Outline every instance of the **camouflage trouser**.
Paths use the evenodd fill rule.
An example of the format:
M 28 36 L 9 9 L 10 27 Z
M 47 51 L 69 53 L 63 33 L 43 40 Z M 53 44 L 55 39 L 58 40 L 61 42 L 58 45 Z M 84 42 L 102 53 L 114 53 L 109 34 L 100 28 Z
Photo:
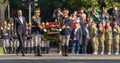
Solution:
M 11 39 L 9 41 L 9 53 L 13 53 L 13 49 L 14 45 L 13 46 L 14 41 L 15 40 Z
M 29 40 L 25 40 L 24 45 L 24 47 L 33 47 L 33 40 L 31 39 L 27 39 Z
M 13 53 L 15 53 L 17 48 L 19 47 L 19 40 L 17 39 L 13 39 Z
M 42 35 L 37 35 L 35 34 L 33 39 L 34 43 L 34 46 L 40 46 L 42 41 L 42 39 L 41 41 Z
M 59 51 L 62 51 L 62 37 L 63 36 L 59 35 L 59 41 L 60 39 L 59 46 Z
M 111 52 L 112 48 L 112 39 L 106 39 L 105 42 L 106 42 L 106 46 L 107 52 Z
M 119 52 L 119 39 L 113 39 L 113 51 L 115 52 Z
M 2 39 L 3 43 L 3 47 L 4 53 L 8 53 L 9 41 L 9 39 Z
M 63 36 L 63 34 L 61 38 L 62 40 L 62 46 L 69 46 L 69 43 L 70 35 Z
M 92 45 L 93 51 L 98 53 L 98 38 L 94 38 L 93 40 L 92 38 Z
M 33 47 L 34 45 L 33 46 L 33 41 L 34 40 L 31 39 L 27 40 L 27 47 Z
M 30 39 L 26 39 L 24 43 L 25 51 L 27 53 L 32 53 L 33 46 L 34 46 L 32 38 Z
M 9 40 L 9 47 L 13 48 L 13 40 Z
M 101 49 L 101 52 L 105 53 L 104 52 L 104 39 L 98 39 L 99 44 Z
M 13 42 L 13 47 L 17 48 L 19 45 L 19 40 L 18 39 L 14 39 Z

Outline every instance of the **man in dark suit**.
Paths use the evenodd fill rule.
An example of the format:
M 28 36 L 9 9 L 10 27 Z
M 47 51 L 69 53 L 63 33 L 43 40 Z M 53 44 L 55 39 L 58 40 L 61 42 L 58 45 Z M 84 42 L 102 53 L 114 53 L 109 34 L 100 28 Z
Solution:
M 85 27 L 81 30 L 83 31 L 82 36 L 83 37 L 82 40 L 82 51 L 83 55 L 85 53 L 87 53 L 87 48 L 89 39 L 90 39 L 89 35 L 88 24 L 86 21 Z
M 19 46 L 16 51 L 17 56 L 19 51 L 20 52 L 21 50 L 22 56 L 25 56 L 24 51 L 24 44 L 25 38 L 26 28 L 26 24 L 25 17 L 22 16 L 22 10 L 18 10 L 17 13 L 17 17 L 15 19 L 15 35 L 19 36 L 18 37 L 19 42 Z

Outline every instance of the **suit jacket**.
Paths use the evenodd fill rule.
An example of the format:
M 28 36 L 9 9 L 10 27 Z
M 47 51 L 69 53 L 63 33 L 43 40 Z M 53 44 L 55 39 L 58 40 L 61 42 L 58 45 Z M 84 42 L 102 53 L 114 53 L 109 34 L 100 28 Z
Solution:
M 26 22 L 25 17 L 22 16 L 23 22 L 23 24 L 20 20 L 19 17 L 16 17 L 14 20 L 15 26 L 14 24 L 15 29 L 15 33 L 20 34 L 25 34 L 26 30 Z
M 74 39 L 75 36 L 77 41 L 78 40 L 82 39 L 82 29 L 80 28 L 76 31 L 76 35 L 75 33 L 74 35 L 75 29 L 72 30 L 71 35 L 71 39 Z
M 89 30 L 87 34 L 87 32 L 88 28 L 87 31 L 85 26 L 82 30 L 82 35 L 83 39 L 86 39 L 89 34 Z

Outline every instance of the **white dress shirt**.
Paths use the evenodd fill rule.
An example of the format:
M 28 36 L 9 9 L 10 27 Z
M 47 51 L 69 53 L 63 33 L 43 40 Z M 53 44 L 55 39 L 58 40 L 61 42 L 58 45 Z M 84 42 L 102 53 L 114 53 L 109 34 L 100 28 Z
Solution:
M 22 16 L 19 16 L 19 18 L 22 24 L 23 24 L 23 21 Z
M 74 40 L 76 40 L 76 33 L 78 29 L 79 28 L 75 28 L 74 34 L 75 36 L 74 35 Z
M 85 38 L 89 37 L 89 32 L 87 28 L 85 28 L 85 29 L 87 33 L 87 37 Z

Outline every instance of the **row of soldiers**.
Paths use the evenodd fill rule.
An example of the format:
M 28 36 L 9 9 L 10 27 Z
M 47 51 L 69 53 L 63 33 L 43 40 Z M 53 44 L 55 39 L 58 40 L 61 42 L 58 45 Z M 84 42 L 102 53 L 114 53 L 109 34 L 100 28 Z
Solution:
M 1 26 L 0 30 L 1 34 L 1 39 L 2 41 L 4 54 L 9 54 L 16 53 L 16 50 L 19 45 L 18 37 L 15 35 L 14 30 L 14 23 L 7 23 L 5 20 L 3 24 L 5 26 Z M 26 27 L 27 31 L 26 29 L 26 35 L 24 44 L 24 48 L 26 53 L 34 53 L 34 44 L 35 44 L 33 40 L 32 28 L 32 24 L 30 23 L 26 23 Z M 42 47 L 41 49 L 42 51 L 40 52 L 44 53 L 48 53 L 49 51 L 48 50 L 46 51 L 43 49 L 48 49 L 49 45 L 49 41 L 48 43 L 45 39 L 44 41 L 41 42 L 40 40 L 41 43 L 40 43 Z
M 100 54 L 104 54 L 106 49 L 108 55 L 109 53 L 109 56 L 112 52 L 117 55 L 119 54 L 119 42 L 120 30 L 119 26 L 118 26 L 116 21 L 115 20 L 112 24 L 114 26 L 111 27 L 111 23 L 110 22 L 106 22 L 106 23 L 104 26 L 102 23 L 98 23 L 98 28 L 97 25 L 95 22 L 91 22 L 93 23 L 89 24 L 88 28 L 89 32 L 89 39 L 88 42 L 89 40 L 92 44 L 93 54 L 98 54 L 98 50 L 101 49 Z M 100 48 L 97 47 L 101 46 L 100 47 Z
M 15 34 L 14 31 L 14 23 L 9 23 L 5 21 L 4 20 L 3 26 L 1 26 L 0 30 L 1 34 L 1 38 L 3 45 L 3 49 L 5 54 L 12 53 L 16 53 L 16 50 L 19 45 L 18 38 Z M 27 24 L 26 22 L 26 42 L 25 40 L 24 45 L 26 50 L 25 51 L 29 53 L 32 53 L 33 49 L 33 44 L 31 30 L 31 25 L 33 24 L 29 23 Z

